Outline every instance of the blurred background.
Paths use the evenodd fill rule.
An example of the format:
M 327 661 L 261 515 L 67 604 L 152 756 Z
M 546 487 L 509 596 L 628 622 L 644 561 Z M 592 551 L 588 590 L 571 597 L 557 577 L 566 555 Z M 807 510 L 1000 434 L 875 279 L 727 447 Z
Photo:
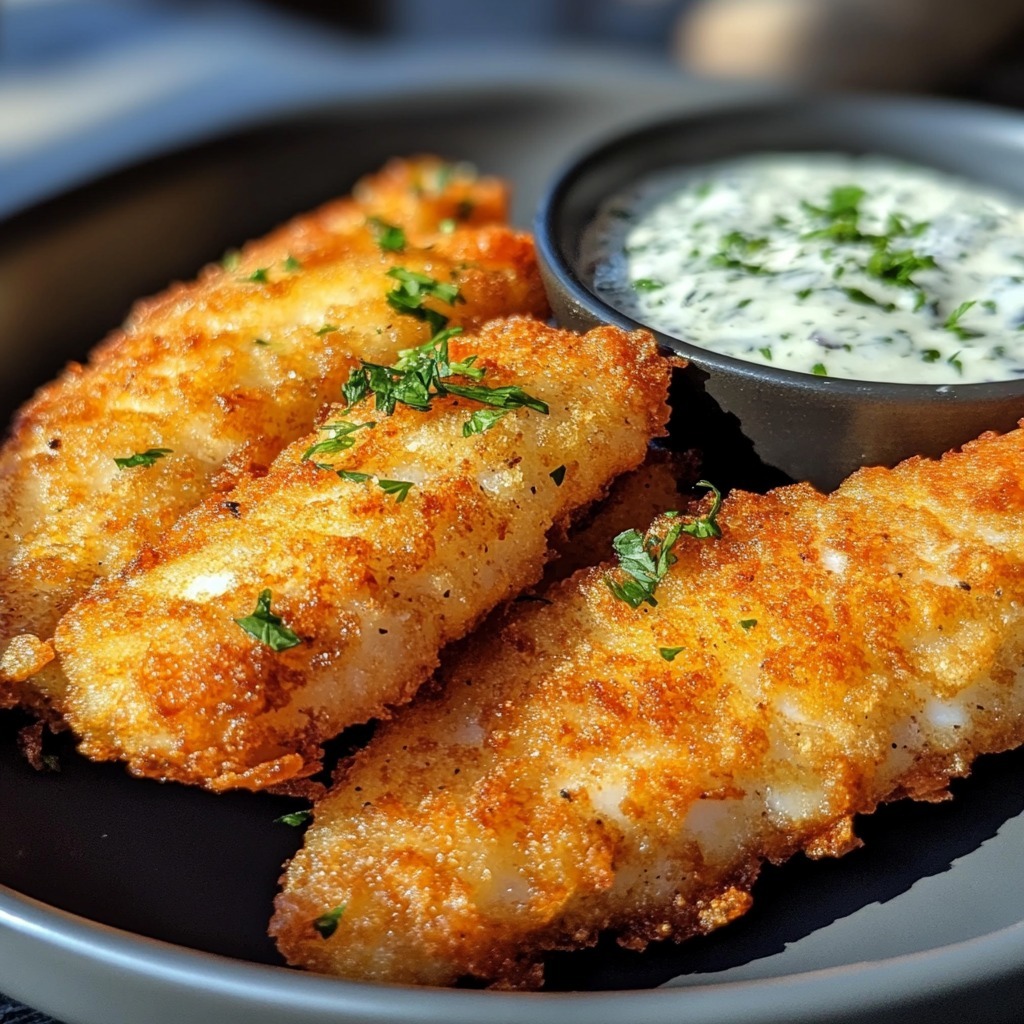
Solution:
M 556 75 L 583 83 L 609 71 L 670 74 L 695 84 L 743 83 L 748 93 L 781 87 L 880 89 L 932 92 L 1024 107 L 1024 2 L 1018 0 L 655 0 L 216 0 L 0 0 L 0 216 L 108 169 L 229 128 L 341 96 L 364 96 L 460 73 L 464 82 L 472 83 L 473 69 L 522 68 L 521 76 Z

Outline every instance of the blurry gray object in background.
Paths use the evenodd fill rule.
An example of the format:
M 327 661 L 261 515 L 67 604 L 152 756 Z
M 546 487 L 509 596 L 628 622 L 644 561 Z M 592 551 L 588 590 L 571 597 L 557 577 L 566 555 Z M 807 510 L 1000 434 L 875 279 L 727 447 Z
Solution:
M 1007 36 L 1024 29 L 1024 4 L 1019 0 L 716 0 L 701 0 L 679 22 L 675 50 L 689 70 L 713 76 L 769 79 L 803 85 L 911 90 L 953 87 L 986 73 L 992 57 L 1001 57 Z
M 425 40 L 435 38 L 478 38 L 528 40 L 536 42 L 600 42 L 638 47 L 667 52 L 674 22 L 680 11 L 691 4 L 693 0 L 516 0 L 512 3 L 482 2 L 478 0 L 392 0 L 381 5 L 385 10 L 384 27 L 388 34 Z

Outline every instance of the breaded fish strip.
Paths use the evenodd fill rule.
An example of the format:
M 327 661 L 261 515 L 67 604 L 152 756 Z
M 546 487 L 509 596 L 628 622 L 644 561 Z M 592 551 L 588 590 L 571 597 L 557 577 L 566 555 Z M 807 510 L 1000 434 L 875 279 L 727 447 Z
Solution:
M 58 618 L 97 576 L 116 571 L 212 489 L 226 489 L 239 474 L 264 467 L 289 443 L 307 432 L 317 413 L 338 394 L 357 357 L 388 363 L 404 348 L 426 341 L 430 327 L 388 305 L 388 294 L 398 285 L 386 272 L 397 266 L 458 286 L 462 301 L 453 306 L 432 297 L 427 303 L 456 324 L 477 325 L 497 316 L 522 313 L 544 316 L 547 308 L 530 238 L 499 225 L 506 215 L 505 186 L 493 179 L 472 179 L 432 158 L 394 163 L 356 187 L 355 198 L 336 201 L 248 245 L 231 268 L 209 266 L 195 283 L 178 285 L 136 307 L 126 324 L 95 351 L 87 367 L 72 363 L 58 380 L 43 388 L 19 413 L 0 455 L 0 707 L 33 697 L 29 689 L 2 685 L 32 675 L 51 655 L 46 645 Z M 158 449 L 170 450 L 146 464 L 121 468 L 114 462 Z
M 537 986 L 544 950 L 584 947 L 610 928 L 628 948 L 709 931 L 745 912 L 760 865 L 804 851 L 812 857 L 841 854 L 856 845 L 851 818 L 896 798 L 943 799 L 949 778 L 967 774 L 974 757 L 1024 742 L 1024 431 L 987 436 L 936 462 L 914 459 L 896 468 L 861 470 L 828 498 L 803 485 L 728 499 L 719 517 L 722 539 L 680 537 L 676 562 L 656 590 L 656 606 L 629 607 L 607 584 L 628 580 L 618 565 L 584 570 L 550 592 L 552 606 L 519 605 L 501 635 L 475 638 L 441 674 L 442 691 L 405 709 L 379 731 L 317 808 L 303 848 L 288 867 L 271 930 L 289 963 L 352 978 L 444 985 L 468 975 L 506 986 Z M 662 517 L 648 536 L 662 538 L 678 519 Z
M 179 522 L 156 548 L 145 549 L 124 573 L 99 583 L 61 622 L 54 640 L 69 684 L 62 708 L 86 755 L 96 759 L 125 759 L 134 773 L 208 786 L 262 788 L 307 775 L 317 769 L 321 742 L 408 699 L 435 667 L 440 646 L 466 633 L 486 612 L 540 578 L 547 552 L 546 533 L 574 510 L 598 498 L 616 475 L 637 465 L 667 419 L 668 366 L 649 335 L 603 327 L 582 337 L 515 317 L 451 342 L 452 361 L 475 355 L 489 387 L 520 386 L 551 410 L 514 409 L 481 433 L 463 436 L 474 402 L 449 394 L 424 412 L 400 404 L 391 417 L 374 410 L 371 399 L 334 414 L 351 422 L 377 422 L 350 435 L 354 446 L 329 457 L 333 472 L 301 457 L 325 433 L 313 434 L 285 450 L 264 478 L 245 480 L 227 496 L 213 496 Z M 269 589 L 273 611 L 302 642 L 274 652 L 236 624 Z

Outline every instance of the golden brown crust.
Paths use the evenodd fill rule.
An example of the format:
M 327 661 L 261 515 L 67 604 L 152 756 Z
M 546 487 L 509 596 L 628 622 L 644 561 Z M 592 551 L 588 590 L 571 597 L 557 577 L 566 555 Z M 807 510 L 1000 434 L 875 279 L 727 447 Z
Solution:
M 448 984 L 467 973 L 504 986 L 535 986 L 544 951 L 585 945 L 609 928 L 630 948 L 709 931 L 746 910 L 759 865 L 805 851 L 811 856 L 840 855 L 856 845 L 850 818 L 897 797 L 943 798 L 950 777 L 966 774 L 974 757 L 1024 742 L 1024 430 L 999 437 L 990 434 L 937 462 L 913 459 L 894 470 L 861 470 L 828 498 L 801 484 L 761 496 L 738 493 L 724 503 L 722 540 L 681 539 L 677 562 L 657 590 L 657 607 L 630 608 L 608 590 L 609 566 L 581 571 L 548 593 L 552 606 L 519 605 L 498 637 L 473 637 L 442 672 L 443 686 L 384 726 L 317 808 L 305 845 L 286 873 L 271 929 L 289 962 L 323 972 L 372 980 Z M 318 913 L 342 903 L 347 909 L 336 933 L 325 941 L 311 927 Z M 682 647 L 670 662 L 658 649 Z
M 408 699 L 436 665 L 439 647 L 467 632 L 486 612 L 539 578 L 547 555 L 546 533 L 575 509 L 598 498 L 616 475 L 637 465 L 667 420 L 668 367 L 648 333 L 602 328 L 580 336 L 514 317 L 451 341 L 453 360 L 476 355 L 490 387 L 517 384 L 550 406 L 550 414 L 515 409 L 486 432 L 467 437 L 461 431 L 475 405 L 450 394 L 426 413 L 400 405 L 390 417 L 373 410 L 371 401 L 333 416 L 377 425 L 357 432 L 354 447 L 330 457 L 333 467 L 415 484 L 401 504 L 371 481 L 347 481 L 301 457 L 321 435 L 313 434 L 287 448 L 263 477 L 243 479 L 229 495 L 210 497 L 168 530 L 158 546 L 143 549 L 126 571 L 98 583 L 61 621 L 54 641 L 68 684 L 62 707 L 87 756 L 99 759 L 123 758 L 135 773 L 220 788 L 265 788 L 308 775 L 319 767 L 320 744 L 346 726 L 375 716 Z M 273 610 L 303 639 L 300 645 L 276 653 L 254 640 L 233 621 L 250 613 L 262 589 L 271 589 Z M 566 470 L 560 485 L 550 475 L 561 464 Z
M 458 284 L 465 302 L 452 308 L 436 304 L 455 324 L 478 325 L 494 317 L 518 312 L 546 316 L 547 308 L 530 238 L 502 225 L 507 207 L 505 185 L 493 179 L 474 179 L 458 172 L 441 177 L 442 163 L 434 158 L 394 162 L 356 188 L 356 198 L 335 201 L 246 246 L 233 269 L 210 265 L 194 283 L 176 285 L 136 306 L 125 325 L 95 349 L 87 366 L 72 364 L 21 409 L 0 460 L 0 706 L 34 698 L 32 687 L 4 687 L 1 679 L 23 679 L 28 663 L 22 655 L 3 655 L 11 639 L 23 633 L 47 641 L 58 618 L 97 576 L 115 572 L 212 489 L 226 490 L 242 475 L 262 472 L 286 444 L 305 434 L 326 403 L 335 399 L 357 356 L 389 363 L 401 349 L 427 340 L 427 325 L 392 310 L 385 297 L 395 283 L 385 272 L 398 265 Z M 373 215 L 406 228 L 408 246 L 404 252 L 382 251 L 367 218 Z M 173 451 L 149 468 L 118 469 L 113 459 L 163 447 Z M 461 216 L 450 232 L 438 229 L 441 219 Z

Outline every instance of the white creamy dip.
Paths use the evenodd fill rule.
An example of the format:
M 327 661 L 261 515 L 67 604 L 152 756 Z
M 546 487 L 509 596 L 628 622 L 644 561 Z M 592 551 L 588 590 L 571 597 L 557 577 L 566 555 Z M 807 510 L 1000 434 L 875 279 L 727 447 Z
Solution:
M 1003 195 L 941 173 L 883 158 L 818 153 L 763 155 L 651 175 L 606 201 L 583 238 L 583 263 L 593 288 L 605 301 L 642 322 L 698 346 L 749 361 L 821 375 L 875 381 L 947 384 L 1024 378 L 1024 208 Z

